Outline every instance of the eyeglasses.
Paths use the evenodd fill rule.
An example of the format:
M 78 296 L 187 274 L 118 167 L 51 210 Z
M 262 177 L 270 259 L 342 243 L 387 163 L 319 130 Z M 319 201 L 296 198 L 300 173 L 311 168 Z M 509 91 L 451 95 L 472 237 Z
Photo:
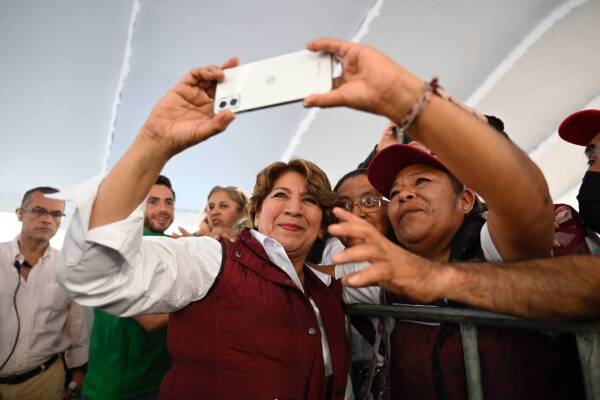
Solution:
M 375 212 L 379 208 L 385 204 L 389 203 L 388 199 L 371 195 L 367 195 L 360 198 L 356 201 L 352 201 L 349 199 L 344 199 L 338 202 L 337 206 L 347 211 L 352 212 L 355 205 L 359 207 L 363 212 L 368 213 Z
M 33 214 L 34 217 L 38 218 L 43 216 L 50 215 L 52 218 L 57 219 L 65 216 L 65 214 L 61 211 L 57 210 L 53 211 L 50 211 L 42 207 L 26 208 L 28 207 L 21 207 L 21 209 L 32 214 Z

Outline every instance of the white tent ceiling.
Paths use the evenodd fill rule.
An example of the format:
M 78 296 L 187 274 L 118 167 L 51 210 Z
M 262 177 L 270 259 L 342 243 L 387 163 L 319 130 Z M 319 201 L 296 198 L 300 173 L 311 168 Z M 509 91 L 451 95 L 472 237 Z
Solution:
M 123 154 L 155 101 L 192 66 L 218 63 L 235 54 L 244 63 L 301 49 L 308 40 L 323 34 L 358 40 L 380 49 L 425 79 L 437 74 L 448 92 L 485 112 L 503 118 L 510 137 L 539 164 L 546 176 L 554 199 L 572 201 L 586 166 L 581 148 L 559 141 L 555 130 L 564 116 L 587 106 L 600 107 L 600 0 L 412 1 L 372 0 L 286 1 L 264 0 L 227 2 L 135 0 L 68 0 L 34 1 L 0 0 L 0 120 L 3 124 L 0 136 L 0 210 L 13 210 L 25 189 L 44 184 L 65 188 L 109 168 Z M 345 109 L 306 111 L 299 103 L 240 115 L 227 132 L 173 159 L 164 171 L 172 180 L 178 195 L 177 220 L 192 223 L 213 185 L 237 185 L 250 192 L 257 170 L 269 163 L 289 156 L 307 158 L 324 167 L 333 182 L 363 159 L 373 146 L 387 122 L 381 118 Z

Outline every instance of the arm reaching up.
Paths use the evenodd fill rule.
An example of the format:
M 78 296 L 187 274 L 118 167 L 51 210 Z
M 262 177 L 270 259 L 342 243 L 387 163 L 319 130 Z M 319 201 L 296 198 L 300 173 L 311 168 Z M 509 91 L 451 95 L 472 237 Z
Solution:
M 331 235 L 358 238 L 362 243 L 334 256 L 332 260 L 339 264 L 368 261 L 372 266 L 346 276 L 341 280 L 346 286 L 359 287 L 379 285 L 389 291 L 407 296 L 417 301 L 428 303 L 444 298 L 496 312 L 510 314 L 526 318 L 547 319 L 575 318 L 590 319 L 600 317 L 600 257 L 581 255 L 531 260 L 505 264 L 477 263 L 450 263 L 444 264 L 430 261 L 415 255 L 390 242 L 365 221 L 348 212 L 336 208 L 334 212 L 340 223 L 329 226 Z
M 140 131 L 133 144 L 105 178 L 98 191 L 92 211 L 89 228 L 105 225 L 122 219 L 129 215 L 145 197 L 162 168 L 171 157 L 187 148 L 197 144 L 224 130 L 234 120 L 234 114 L 229 111 L 223 111 L 215 115 L 213 111 L 214 96 L 216 82 L 224 78 L 223 69 L 233 67 L 239 63 L 237 59 L 230 59 L 221 67 L 213 66 L 193 69 L 162 98 L 153 109 Z

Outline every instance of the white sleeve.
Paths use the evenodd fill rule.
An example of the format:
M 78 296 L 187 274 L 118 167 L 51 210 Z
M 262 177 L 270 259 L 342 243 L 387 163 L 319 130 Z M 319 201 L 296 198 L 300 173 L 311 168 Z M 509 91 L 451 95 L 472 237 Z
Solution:
M 486 261 L 491 262 L 502 262 L 504 261 L 493 242 L 491 237 L 489 231 L 488 223 L 486 221 L 480 232 L 480 244 L 483 251 L 484 257 Z
M 344 286 L 343 288 L 342 297 L 345 304 L 354 304 L 359 303 L 380 304 L 380 288 L 377 286 L 372 286 L 361 288 L 351 288 Z M 320 264 L 323 265 L 333 265 L 332 257 L 337 254 L 345 250 L 345 247 L 338 238 L 329 238 L 327 242 L 323 253 L 323 257 Z M 341 279 L 344 275 L 364 269 L 370 266 L 366 261 L 359 263 L 354 263 L 340 264 L 335 266 L 335 279 Z
M 86 309 L 80 305 L 72 302 L 68 306 L 68 314 L 67 321 L 64 328 L 64 334 L 71 339 L 71 347 L 65 351 L 64 356 L 68 368 L 78 367 L 84 364 L 88 361 L 89 342 L 91 330 L 91 326 L 88 324 L 89 320 L 86 314 Z
M 221 270 L 222 248 L 218 241 L 207 237 L 174 239 L 167 237 L 143 237 L 143 203 L 126 219 L 88 230 L 91 209 L 102 177 L 98 177 L 85 182 L 72 190 L 53 196 L 65 200 L 73 200 L 76 206 L 57 264 L 57 279 L 72 299 L 85 306 L 98 308 L 116 315 L 131 316 L 147 313 L 158 313 L 173 312 L 206 295 Z

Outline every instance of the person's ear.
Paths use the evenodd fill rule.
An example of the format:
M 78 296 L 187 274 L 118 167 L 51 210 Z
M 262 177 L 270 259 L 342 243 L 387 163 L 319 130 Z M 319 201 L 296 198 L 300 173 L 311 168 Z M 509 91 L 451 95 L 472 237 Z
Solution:
M 23 221 L 23 211 L 21 207 L 20 207 L 16 209 L 15 208 L 15 212 L 18 218 L 18 221 L 21 222 Z
M 461 195 L 460 194 L 459 202 L 459 206 L 463 214 L 468 215 L 471 211 L 473 209 L 476 195 L 475 194 L 471 189 L 465 189 Z
M 255 229 L 258 230 L 258 221 L 260 217 L 260 210 L 257 210 L 254 217 L 253 224 Z

